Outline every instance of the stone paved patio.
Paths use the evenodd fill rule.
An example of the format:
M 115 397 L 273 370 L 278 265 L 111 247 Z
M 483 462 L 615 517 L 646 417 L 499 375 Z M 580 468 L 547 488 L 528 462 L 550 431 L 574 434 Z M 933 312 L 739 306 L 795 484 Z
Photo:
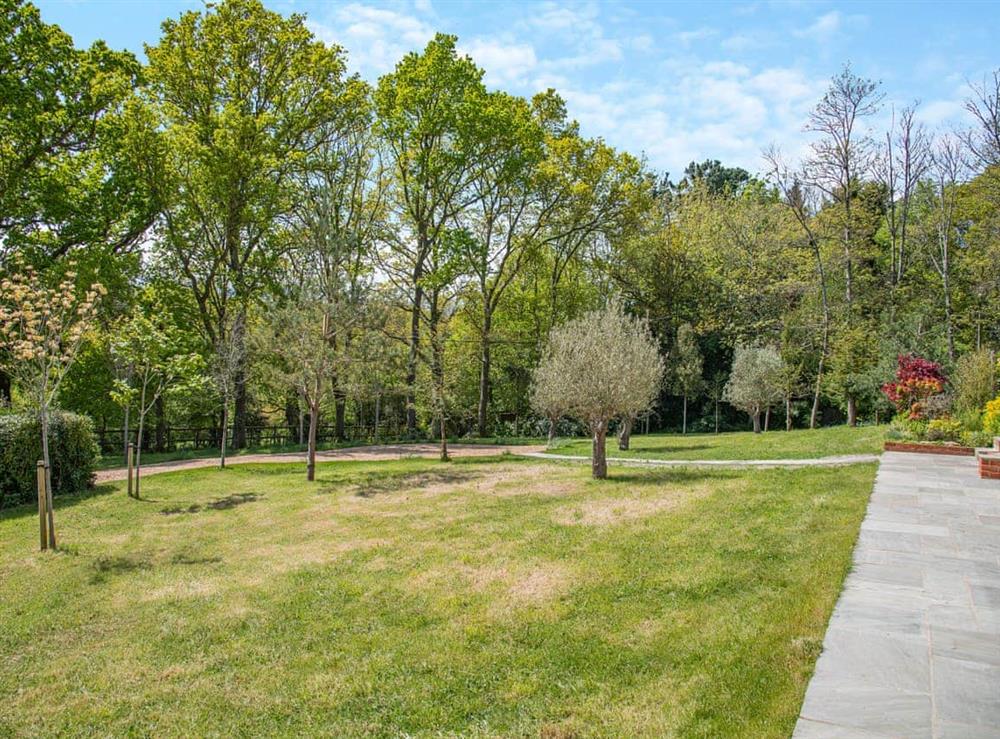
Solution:
M 854 564 L 832 616 L 815 673 L 809 685 L 794 736 L 799 739 L 819 737 L 1000 737 L 1000 482 L 978 479 L 975 459 L 903 453 L 884 453 L 854 555 Z

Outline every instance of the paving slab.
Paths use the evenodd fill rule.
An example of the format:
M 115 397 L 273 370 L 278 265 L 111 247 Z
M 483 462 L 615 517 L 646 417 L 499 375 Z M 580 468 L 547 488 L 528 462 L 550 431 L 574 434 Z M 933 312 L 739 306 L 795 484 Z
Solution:
M 797 739 L 852 737 L 1000 737 L 1000 532 L 997 510 L 1000 505 L 1000 481 L 979 480 L 975 459 L 889 452 L 882 455 L 876 481 L 854 553 L 853 565 L 831 619 L 793 736 Z

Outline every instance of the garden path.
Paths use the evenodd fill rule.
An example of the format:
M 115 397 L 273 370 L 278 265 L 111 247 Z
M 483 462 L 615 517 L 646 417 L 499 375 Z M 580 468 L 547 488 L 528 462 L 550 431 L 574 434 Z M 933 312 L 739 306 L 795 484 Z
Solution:
M 854 554 L 853 566 L 832 616 L 793 737 L 1000 737 L 1000 482 L 979 479 L 974 458 L 887 452 L 883 456 Z

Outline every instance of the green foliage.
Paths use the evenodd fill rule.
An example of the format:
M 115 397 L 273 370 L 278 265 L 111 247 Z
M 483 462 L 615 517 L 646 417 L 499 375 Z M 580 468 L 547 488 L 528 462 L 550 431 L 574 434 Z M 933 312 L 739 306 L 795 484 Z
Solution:
M 938 418 L 928 421 L 926 431 L 926 439 L 929 441 L 946 441 L 955 442 L 959 441 L 963 432 L 963 426 L 961 422 L 957 420 L 949 418 Z
M 898 414 L 891 422 L 887 434 L 887 438 L 900 440 L 917 441 L 922 441 L 926 439 L 928 428 L 928 421 L 921 418 L 912 418 L 904 414 Z
M 993 352 L 983 349 L 960 356 L 951 379 L 952 384 L 955 389 L 955 412 L 963 416 L 981 412 L 987 402 L 994 397 L 996 389 L 996 362 Z
M 40 420 L 36 414 L 0 414 L 0 507 L 37 501 L 36 464 L 42 457 Z M 66 494 L 79 492 L 92 484 L 93 474 L 99 455 L 91 421 L 88 417 L 53 410 L 49 415 L 49 448 L 53 490 L 53 494 Z
M 738 346 L 735 353 L 731 373 L 724 391 L 724 399 L 752 417 L 756 431 L 760 414 L 783 398 L 784 382 L 784 365 L 777 350 L 772 347 Z
M 129 100 L 141 77 L 141 65 L 130 52 L 111 51 L 103 41 L 96 42 L 87 50 L 77 49 L 69 36 L 56 26 L 43 23 L 37 7 L 19 0 L 7 0 L 0 5 L 0 262 L 13 249 L 26 251 L 45 263 L 81 246 L 91 247 L 81 253 L 114 251 L 136 243 L 153 217 L 154 203 L 126 146 L 130 135 Z
M 673 350 L 670 355 L 670 370 L 673 387 L 676 393 L 685 396 L 694 396 L 704 388 L 704 381 L 702 376 L 703 360 L 693 327 L 686 323 L 679 326 Z
M 987 433 L 993 435 L 1000 435 L 1000 396 L 986 403 L 983 414 L 983 430 Z

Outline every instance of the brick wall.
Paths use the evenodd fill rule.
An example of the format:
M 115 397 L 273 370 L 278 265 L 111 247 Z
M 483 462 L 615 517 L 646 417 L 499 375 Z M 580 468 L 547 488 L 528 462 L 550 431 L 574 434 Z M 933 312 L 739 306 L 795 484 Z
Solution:
M 982 454 L 978 457 L 979 471 L 979 476 L 984 479 L 991 479 L 1000 480 L 1000 451 L 986 454 Z

